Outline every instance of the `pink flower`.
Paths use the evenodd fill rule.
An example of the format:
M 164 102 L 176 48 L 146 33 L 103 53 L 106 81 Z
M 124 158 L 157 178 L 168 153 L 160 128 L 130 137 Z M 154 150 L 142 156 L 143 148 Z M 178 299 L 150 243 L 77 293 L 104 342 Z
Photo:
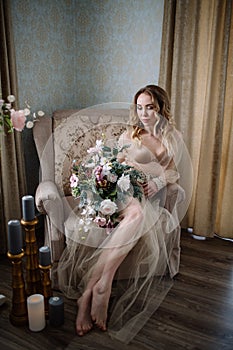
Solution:
M 94 170 L 95 178 L 96 176 L 97 181 L 101 181 L 103 179 L 103 175 L 102 171 L 103 169 L 102 167 L 98 165 Z
M 18 131 L 22 131 L 24 128 L 26 120 L 26 118 L 23 110 L 15 111 L 16 110 L 11 110 L 11 119 L 13 126 L 14 129 Z
M 102 217 L 98 216 L 94 219 L 94 222 L 100 226 L 100 227 L 104 227 L 106 224 L 106 219 Z
M 79 181 L 78 177 L 74 174 L 72 174 L 70 178 L 70 185 L 72 188 L 77 187 Z

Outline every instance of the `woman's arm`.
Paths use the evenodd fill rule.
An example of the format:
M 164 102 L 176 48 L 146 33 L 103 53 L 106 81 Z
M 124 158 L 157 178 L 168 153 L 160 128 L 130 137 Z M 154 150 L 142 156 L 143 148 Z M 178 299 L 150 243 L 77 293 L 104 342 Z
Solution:
M 156 193 L 169 184 L 176 183 L 179 178 L 179 174 L 176 169 L 175 164 L 172 158 L 167 157 L 167 162 L 162 161 L 163 165 L 159 163 L 155 156 L 151 158 L 153 159 L 146 163 L 139 163 L 133 159 L 131 155 L 128 154 L 127 148 L 120 153 L 119 152 L 118 159 L 120 162 L 124 162 L 128 165 L 137 169 L 142 172 L 146 175 L 147 179 L 143 185 L 144 192 L 145 196 L 149 197 L 153 197 Z M 128 134 L 125 133 L 120 136 L 119 142 L 120 148 L 132 142 Z

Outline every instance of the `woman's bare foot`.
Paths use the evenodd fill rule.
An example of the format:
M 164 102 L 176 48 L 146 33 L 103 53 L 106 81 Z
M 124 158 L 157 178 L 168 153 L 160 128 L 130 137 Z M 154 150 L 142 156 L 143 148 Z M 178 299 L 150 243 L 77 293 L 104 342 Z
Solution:
M 111 292 L 111 284 L 110 286 L 106 288 L 102 286 L 100 281 L 94 286 L 93 290 L 92 299 L 91 313 L 91 317 L 93 321 L 101 330 L 106 331 L 107 327 L 106 328 L 107 315 L 109 300 Z
M 91 290 L 88 290 L 83 293 L 82 297 L 79 298 L 77 303 L 78 305 L 78 312 L 76 320 L 76 329 L 78 336 L 82 336 L 88 332 L 92 329 L 93 325 L 90 312 L 91 312 L 91 298 L 92 294 Z

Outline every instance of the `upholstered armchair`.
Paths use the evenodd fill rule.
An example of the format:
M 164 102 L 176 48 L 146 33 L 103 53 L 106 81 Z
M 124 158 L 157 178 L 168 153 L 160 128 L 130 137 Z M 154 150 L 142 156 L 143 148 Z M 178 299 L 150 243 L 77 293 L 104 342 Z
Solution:
M 71 212 L 78 203 L 72 196 L 70 186 L 69 180 L 71 173 L 71 167 L 73 159 L 83 159 L 86 155 L 86 150 L 95 145 L 96 139 L 101 139 L 104 132 L 107 139 L 117 139 L 121 133 L 125 130 L 129 115 L 129 110 L 126 108 L 113 108 L 109 109 L 105 107 L 104 109 L 98 108 L 79 110 L 66 110 L 54 112 L 52 117 L 42 117 L 35 125 L 33 131 L 34 138 L 40 162 L 40 182 L 36 191 L 35 200 L 38 211 L 44 215 L 45 220 L 44 243 L 50 247 L 53 265 L 51 276 L 53 286 L 56 287 L 56 270 L 57 264 L 65 246 L 64 222 L 66 221 L 66 226 L 72 227 L 72 217 Z M 167 241 L 167 245 L 171 244 L 173 248 L 170 256 L 168 257 L 170 261 L 170 274 L 175 275 L 178 271 L 179 267 L 180 249 L 180 231 L 178 227 L 177 230 Z M 175 183 L 169 197 L 168 210 L 172 211 L 173 205 L 177 200 L 177 188 Z M 132 251 L 125 261 L 129 260 L 138 252 Z M 127 268 L 123 268 L 121 271 L 123 279 Z M 163 197 L 162 189 L 159 195 Z M 181 197 L 179 201 L 184 200 Z
M 53 264 L 52 277 L 55 278 L 55 272 L 57 263 L 65 246 L 64 233 L 64 224 L 73 208 L 77 205 L 77 201 L 72 197 L 70 187 L 69 180 L 71 173 L 71 165 L 73 159 L 82 159 L 86 154 L 87 149 L 94 146 L 96 139 L 100 139 L 104 133 L 107 139 L 116 139 L 124 131 L 129 115 L 129 110 L 125 108 L 110 108 L 104 106 L 104 108 L 86 109 L 81 111 L 75 110 L 69 110 L 57 111 L 53 113 L 52 117 L 42 117 L 35 125 L 33 129 L 33 135 L 40 162 L 40 182 L 35 195 L 36 206 L 39 212 L 45 215 L 45 228 L 44 232 L 45 244 L 50 247 Z

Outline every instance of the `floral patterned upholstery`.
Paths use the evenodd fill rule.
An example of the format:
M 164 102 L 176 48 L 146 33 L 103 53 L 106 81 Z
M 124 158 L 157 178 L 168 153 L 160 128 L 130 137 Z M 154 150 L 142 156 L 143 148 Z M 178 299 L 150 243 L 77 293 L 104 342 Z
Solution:
M 90 115 L 90 110 L 84 115 L 80 112 L 74 114 L 66 118 L 60 119 L 62 118 L 55 119 L 54 140 L 54 153 L 55 167 L 54 171 L 55 175 L 55 182 L 59 189 L 62 195 L 66 196 L 71 194 L 69 180 L 71 173 L 70 169 L 73 159 L 83 159 L 87 153 L 87 149 L 94 146 L 97 139 L 103 138 L 103 133 L 107 139 L 115 139 L 124 131 L 128 117 L 128 111 L 124 111 L 123 116 L 121 111 L 115 112 L 113 116 L 109 110 L 105 115 L 102 111 L 99 111 L 100 115 L 95 114 L 94 117 Z

